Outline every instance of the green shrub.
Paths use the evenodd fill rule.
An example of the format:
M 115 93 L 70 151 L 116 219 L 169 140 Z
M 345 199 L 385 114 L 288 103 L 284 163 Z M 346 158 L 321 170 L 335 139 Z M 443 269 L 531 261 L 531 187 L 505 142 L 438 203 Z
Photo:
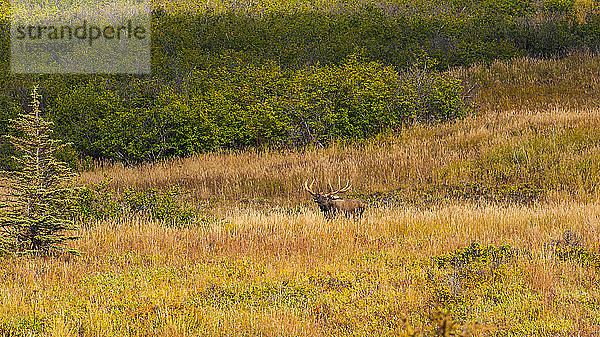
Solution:
M 187 206 L 184 199 L 186 192 L 177 186 L 166 189 L 151 188 L 146 190 L 133 187 L 126 188 L 122 193 L 118 194 L 110 190 L 111 180 L 105 179 L 101 183 L 82 188 L 79 195 L 79 199 L 74 208 L 73 216 L 79 221 L 87 224 L 92 220 L 99 220 L 116 219 L 127 216 L 138 215 L 173 226 L 183 226 L 191 224 L 195 219 L 200 223 L 217 222 L 220 219 L 197 218 L 198 210 Z
M 520 27 L 526 27 L 526 31 L 546 32 L 563 31 L 564 22 L 571 22 L 576 10 L 573 0 L 548 0 L 536 2 L 524 0 L 480 1 L 414 1 L 386 2 L 377 5 L 330 1 L 327 8 L 308 10 L 274 8 L 260 16 L 231 7 L 223 11 L 202 11 L 193 13 L 157 11 L 154 20 L 156 35 L 156 51 L 159 56 L 155 61 L 157 71 L 166 76 L 173 76 L 180 67 L 186 68 L 183 72 L 206 66 L 212 55 L 220 55 L 229 51 L 248 53 L 255 64 L 267 60 L 276 60 L 283 69 L 298 69 L 319 64 L 340 64 L 358 48 L 364 51 L 368 60 L 378 61 L 401 69 L 410 65 L 412 49 L 424 48 L 440 61 L 440 69 L 457 65 L 465 66 L 477 62 L 489 62 L 521 55 L 548 55 L 557 51 L 546 44 L 537 44 L 536 34 L 524 35 Z M 582 46 L 582 39 L 560 40 L 562 51 Z M 578 28 L 571 24 L 566 31 L 575 36 Z
M 579 263 L 580 265 L 600 268 L 600 252 L 592 250 L 584 246 L 581 241 L 581 237 L 575 233 L 567 229 L 563 234 L 561 238 L 557 240 L 552 240 L 549 245 L 556 258 L 562 261 L 571 261 Z
M 493 307 L 500 305 L 503 299 L 507 297 L 506 280 L 512 272 L 510 267 L 514 265 L 514 260 L 520 255 L 528 255 L 527 251 L 520 251 L 506 245 L 498 247 L 490 245 L 484 245 L 474 242 L 470 246 L 432 258 L 432 264 L 427 273 L 426 284 L 430 289 L 429 305 L 439 312 L 443 312 L 447 318 L 455 318 L 461 322 L 473 321 L 472 309 L 477 303 L 486 302 Z
M 543 2 L 544 4 L 544 8 L 552 12 L 570 12 L 574 10 L 575 2 L 577 1 L 573 0 L 545 0 Z
M 282 5 L 272 4 L 255 13 L 245 7 L 232 5 L 222 10 L 209 9 L 192 12 L 155 8 L 152 15 L 152 76 L 101 75 L 41 76 L 42 85 L 48 94 L 47 106 L 59 137 L 72 142 L 81 157 L 136 163 L 174 156 L 182 156 L 225 148 L 238 149 L 250 146 L 300 147 L 313 143 L 325 144 L 333 139 L 360 139 L 413 122 L 442 122 L 464 117 L 470 110 L 463 94 L 465 84 L 438 71 L 454 66 L 462 66 L 525 55 L 560 56 L 576 48 L 597 49 L 600 45 L 600 18 L 593 6 L 575 6 L 573 0 L 547 0 L 536 2 L 525 0 L 480 1 L 456 0 L 443 2 L 428 0 L 367 4 L 351 1 L 334 1 L 307 9 L 286 3 Z M 9 75 L 7 61 L 0 68 L 0 121 L 14 114 L 14 109 L 25 102 L 22 86 L 35 77 L 27 75 Z M 0 30 L 0 59 L 8 61 L 8 34 Z M 10 168 L 10 149 L 0 142 L 0 165 Z M 8 21 L 3 16 L 0 20 L 7 27 Z M 421 56 L 415 59 L 415 49 Z
M 497 247 L 490 245 L 482 245 L 476 242 L 463 249 L 444 255 L 433 257 L 434 264 L 441 268 L 446 267 L 460 267 L 472 264 L 490 264 L 499 265 L 508 262 L 519 254 L 517 251 L 506 245 L 506 246 Z
M 196 210 L 191 208 L 186 207 L 181 198 L 186 192 L 175 186 L 168 189 L 160 190 L 153 188 L 145 190 L 136 189 L 132 187 L 125 190 L 120 197 L 119 202 L 124 208 L 126 212 L 145 215 L 154 220 L 161 221 L 174 226 L 183 226 L 188 224 L 195 218 Z
M 84 224 L 89 223 L 90 220 L 100 220 L 114 218 L 123 213 L 119 204 L 108 189 L 111 182 L 111 180 L 105 178 L 102 182 L 88 186 L 86 186 L 80 189 L 77 201 L 74 206 L 72 215 L 78 222 L 82 222 Z
M 521 55 L 551 55 L 556 52 L 586 46 L 596 49 L 598 44 L 588 45 L 588 41 L 596 41 L 597 33 L 587 30 L 580 30 L 579 24 L 597 22 L 595 16 L 585 15 L 594 11 L 593 6 L 575 6 L 575 0 L 545 0 L 541 1 L 517 0 L 488 0 L 482 1 L 460 0 L 445 1 L 430 0 L 386 1 L 375 4 L 352 1 L 330 1 L 309 7 L 284 1 L 280 6 L 272 4 L 255 12 L 232 4 L 221 10 L 210 8 L 189 12 L 182 10 L 166 10 L 158 5 L 152 12 L 152 29 L 153 73 L 166 81 L 181 80 L 191 71 L 208 67 L 214 59 L 231 51 L 247 54 L 249 62 L 256 64 L 273 59 L 284 69 L 296 70 L 320 64 L 340 64 L 358 48 L 364 51 L 368 60 L 381 62 L 401 69 L 411 65 L 411 50 L 425 48 L 427 52 L 440 60 L 440 69 L 458 65 L 464 66 L 477 62 L 489 62 Z M 3 62 L 4 75 L 8 74 L 9 29 L 0 30 L 0 55 Z M 574 39 L 557 39 L 560 49 L 549 39 L 540 43 L 539 36 L 560 37 L 565 33 Z M 0 15 L 0 23 L 8 29 L 8 17 Z M 585 20 L 574 19 L 580 10 Z
M 357 56 L 351 56 L 343 64 L 307 68 L 295 71 L 284 71 L 272 61 L 255 67 L 246 63 L 243 55 L 224 56 L 209 69 L 194 71 L 187 80 L 188 95 L 178 93 L 170 87 L 157 85 L 153 80 L 134 79 L 127 87 L 119 89 L 121 96 L 115 95 L 112 86 L 118 86 L 118 81 L 90 79 L 57 97 L 52 108 L 52 115 L 60 135 L 75 144 L 76 149 L 85 156 L 131 163 L 155 160 L 173 156 L 185 156 L 220 149 L 237 149 L 254 146 L 299 147 L 314 143 L 325 144 L 335 139 L 358 140 L 413 122 L 442 122 L 464 117 L 471 111 L 469 104 L 463 97 L 464 87 L 460 80 L 433 71 L 435 61 L 425 55 L 418 58 L 424 60 L 406 72 L 400 73 L 378 62 L 366 61 Z

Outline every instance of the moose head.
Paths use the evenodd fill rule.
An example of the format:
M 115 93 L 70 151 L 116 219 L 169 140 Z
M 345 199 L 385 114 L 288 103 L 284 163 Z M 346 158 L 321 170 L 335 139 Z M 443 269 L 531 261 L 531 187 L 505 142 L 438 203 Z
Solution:
M 361 217 L 365 209 L 365 208 L 361 201 L 354 199 L 342 199 L 339 195 L 350 190 L 351 186 L 348 180 L 345 187 L 342 188 L 338 177 L 338 189 L 334 191 L 329 183 L 330 192 L 326 193 L 317 192 L 313 192 L 312 187 L 315 181 L 314 178 L 309 187 L 308 180 L 305 181 L 304 186 L 305 190 L 313 196 L 313 199 L 326 217 L 331 218 L 339 214 L 343 214 L 347 216 L 357 217 Z

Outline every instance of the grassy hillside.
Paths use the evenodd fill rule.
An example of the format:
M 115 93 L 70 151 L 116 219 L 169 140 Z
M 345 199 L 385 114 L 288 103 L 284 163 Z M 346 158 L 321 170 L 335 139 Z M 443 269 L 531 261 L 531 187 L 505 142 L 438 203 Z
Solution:
M 443 123 L 408 123 L 361 137 L 287 150 L 260 145 L 242 150 L 224 150 L 132 166 L 98 160 L 79 180 L 85 186 L 77 215 L 79 239 L 68 243 L 82 256 L 4 258 L 0 259 L 0 335 L 7 336 L 444 336 L 592 336 L 600 330 L 600 124 L 600 57 L 589 49 L 555 58 L 518 57 L 506 61 L 493 59 L 526 54 L 501 43 L 491 45 L 500 49 L 478 50 L 491 59 L 456 59 L 475 65 L 436 73 L 465 82 L 474 111 L 465 118 Z M 117 115 L 147 123 L 142 111 L 172 115 L 176 106 L 182 114 L 204 110 L 187 109 L 183 101 L 222 113 L 221 106 L 187 98 L 182 86 L 169 87 L 180 78 L 168 70 L 175 82 L 122 78 L 48 78 L 47 94 L 79 112 L 97 102 L 99 114 L 118 104 Z M 322 14 L 353 7 L 354 2 L 209 2 L 197 11 L 216 21 L 226 14 L 237 20 L 254 20 L 274 8 L 289 14 L 301 6 Z M 348 196 L 361 199 L 368 207 L 362 219 L 325 218 L 302 187 L 303 181 L 315 179 L 316 189 L 325 189 L 328 181 L 336 182 L 352 182 Z M 285 99 L 277 90 L 265 91 L 286 71 L 276 67 L 228 69 L 227 59 L 219 73 L 240 75 L 239 86 L 224 87 L 250 106 L 267 106 L 255 97 Z M 13 96 L 1 97 L 6 119 L 18 112 L 18 96 L 27 94 L 27 78 L 11 77 L 3 85 Z M 326 88 L 346 81 L 346 72 L 364 74 L 344 64 L 301 69 L 294 78 L 302 79 L 308 69 L 318 74 L 331 71 L 336 81 L 316 81 Z M 117 159 L 120 150 L 144 143 L 136 129 L 124 129 L 137 143 L 111 143 L 101 139 Z M 357 69 L 370 65 L 395 79 L 406 70 L 364 61 Z M 519 1 L 484 1 L 490 7 L 518 11 Z M 204 95 L 215 74 L 199 72 L 198 92 Z M 536 1 L 547 14 L 556 6 L 573 6 L 573 1 Z M 348 106 L 360 106 L 365 97 L 341 90 L 355 100 Z M 480 8 L 476 2 L 458 0 L 452 6 Z M 526 50 L 556 46 L 551 38 Z M 130 102 L 110 91 L 103 83 L 112 83 Z M 370 81 L 362 81 L 369 93 L 381 93 Z M 592 11 L 593 2 L 575 3 L 584 10 Z M 182 9 L 171 2 L 164 6 L 172 13 Z M 81 134 L 90 142 L 93 134 L 84 129 Z M 514 24 L 535 27 L 532 20 Z M 106 130 L 113 131 L 120 125 L 105 124 Z M 494 54 L 504 47 L 515 53 Z M 212 7 L 216 14 L 206 15 L 206 6 Z M 317 101 L 315 111 L 329 105 Z M 406 1 L 413 5 L 435 1 Z M 155 90 L 148 83 L 165 85 Z M 124 139 L 116 132 L 109 139 Z M 185 125 L 198 126 L 192 118 Z M 91 119 L 82 126 L 96 126 Z M 210 93 L 224 92 L 219 86 Z
M 482 113 L 494 113 L 507 110 L 547 110 L 556 107 L 562 107 L 576 109 L 583 107 L 597 107 L 599 102 L 595 98 L 599 92 L 600 60 L 597 53 L 586 51 L 572 53 L 564 58 L 553 58 L 541 59 L 528 57 L 515 59 L 510 61 L 497 61 L 488 65 L 478 65 L 466 68 L 454 68 L 450 73 L 457 76 L 473 87 L 474 99 L 476 110 Z
M 600 280 L 600 208 L 597 203 L 600 138 L 600 109 L 583 106 L 579 109 L 559 107 L 527 110 L 497 110 L 450 124 L 411 127 L 400 132 L 357 144 L 340 144 L 298 152 L 250 151 L 202 155 L 197 157 L 131 167 L 105 165 L 80 176 L 89 185 L 110 181 L 106 189 L 99 188 L 92 207 L 117 207 L 115 212 L 91 219 L 76 233 L 82 237 L 69 245 L 85 253 L 75 258 L 4 260 L 0 273 L 0 330 L 18 335 L 180 336 L 185 335 L 443 335 L 444 328 L 460 335 L 591 335 L 600 328 L 599 293 L 595 286 Z M 327 221 L 301 188 L 303 180 L 316 178 L 322 188 L 328 179 L 336 182 L 338 175 L 353 182 L 352 194 L 367 202 L 369 208 L 360 222 L 342 218 Z M 186 212 L 186 218 L 159 217 L 164 207 Z M 172 203 L 157 202 L 156 195 L 171 199 Z
M 309 196 L 301 191 L 303 181 L 315 178 L 324 189 L 328 180 L 335 183 L 339 177 L 352 181 L 354 195 L 375 201 L 427 204 L 436 203 L 448 198 L 501 200 L 511 196 L 517 198 L 521 196 L 524 202 L 545 198 L 552 201 L 565 199 L 594 200 L 598 191 L 600 160 L 600 110 L 595 108 L 570 109 L 553 108 L 548 110 L 528 111 L 508 111 L 484 115 L 445 125 L 410 127 L 397 134 L 391 134 L 356 144 L 339 144 L 322 149 L 315 148 L 301 152 L 246 151 L 234 153 L 208 154 L 195 157 L 133 167 L 113 166 L 105 170 L 99 169 L 81 174 L 86 182 L 101 183 L 106 172 L 113 180 L 112 186 L 119 191 L 129 186 L 145 188 L 177 185 L 189 191 L 192 198 L 199 201 L 205 200 L 237 205 L 241 201 L 291 206 L 308 201 Z
M 573 53 L 564 59 L 543 59 L 523 58 L 452 70 L 451 75 L 461 79 L 474 89 L 471 97 L 474 113 L 466 119 L 438 125 L 415 125 L 379 135 L 365 141 L 337 142 L 325 148 L 317 146 L 299 151 L 271 151 L 263 149 L 243 151 L 226 151 L 132 167 L 104 163 L 95 170 L 82 175 L 85 182 L 99 184 L 107 171 L 113 180 L 111 187 L 119 191 L 132 186 L 143 188 L 178 185 L 189 191 L 191 198 L 198 201 L 209 200 L 236 204 L 239 200 L 282 205 L 293 205 L 309 199 L 307 195 L 299 193 L 305 179 L 316 179 L 324 184 L 329 180 L 336 183 L 338 176 L 353 183 L 355 195 L 375 201 L 382 199 L 404 204 L 432 204 L 450 198 L 501 200 L 507 197 L 519 199 L 518 191 L 522 191 L 521 201 L 574 199 L 588 201 L 596 198 L 598 181 L 600 133 L 599 104 L 596 98 L 600 91 L 600 59 L 595 53 Z

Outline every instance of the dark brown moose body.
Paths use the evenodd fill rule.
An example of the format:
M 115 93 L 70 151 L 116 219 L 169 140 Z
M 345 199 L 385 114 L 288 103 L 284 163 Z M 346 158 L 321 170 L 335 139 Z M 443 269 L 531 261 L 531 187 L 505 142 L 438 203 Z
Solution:
M 348 182 L 345 187 L 325 194 L 312 192 L 312 187 L 314 180 L 308 187 L 308 179 L 304 185 L 306 191 L 310 193 L 322 212 L 329 218 L 331 218 L 339 214 L 355 217 L 361 217 L 365 209 L 365 208 L 362 202 L 356 199 L 341 199 L 338 194 L 346 192 L 350 189 L 350 185 Z

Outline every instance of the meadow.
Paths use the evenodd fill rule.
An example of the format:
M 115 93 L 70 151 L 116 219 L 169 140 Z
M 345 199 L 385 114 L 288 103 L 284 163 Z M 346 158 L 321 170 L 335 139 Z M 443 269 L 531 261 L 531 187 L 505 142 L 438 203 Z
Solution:
M 8 29 L 0 31 L 0 170 L 17 168 L 10 157 L 17 153 L 5 140 L 11 120 L 28 106 L 31 83 L 39 83 L 45 117 L 54 122 L 55 137 L 74 144 L 58 156 L 79 171 L 76 183 L 83 186 L 73 214 L 78 227 L 66 248 L 80 251 L 80 255 L 0 257 L 0 336 L 594 336 L 600 331 L 600 106 L 600 14 L 597 1 L 530 0 L 249 1 L 155 1 L 153 13 L 153 75 L 15 75 L 8 72 Z M 346 196 L 362 200 L 368 208 L 361 219 L 324 217 L 302 185 L 314 178 L 316 189 L 325 190 L 328 182 L 353 184 Z M 8 27 L 8 2 L 0 0 L 0 27 Z
M 79 181 L 90 188 L 81 209 L 77 239 L 67 245 L 82 252 L 80 256 L 4 259 L 0 269 L 0 332 L 6 336 L 243 336 L 320 335 L 461 336 L 593 336 L 600 328 L 600 210 L 598 185 L 600 166 L 600 108 L 596 102 L 598 58 L 589 52 L 560 59 L 543 60 L 524 58 L 453 70 L 460 78 L 490 84 L 477 91 L 475 114 L 453 122 L 430 125 L 417 124 L 365 140 L 281 151 L 261 148 L 237 151 L 229 150 L 133 166 L 99 161 L 93 170 L 80 173 Z M 368 209 L 360 221 L 341 217 L 327 221 L 301 186 L 306 179 L 316 179 L 319 189 L 325 189 L 327 181 L 337 182 L 338 177 L 354 185 L 349 195 L 365 201 Z M 574 78 L 587 85 L 574 88 Z

